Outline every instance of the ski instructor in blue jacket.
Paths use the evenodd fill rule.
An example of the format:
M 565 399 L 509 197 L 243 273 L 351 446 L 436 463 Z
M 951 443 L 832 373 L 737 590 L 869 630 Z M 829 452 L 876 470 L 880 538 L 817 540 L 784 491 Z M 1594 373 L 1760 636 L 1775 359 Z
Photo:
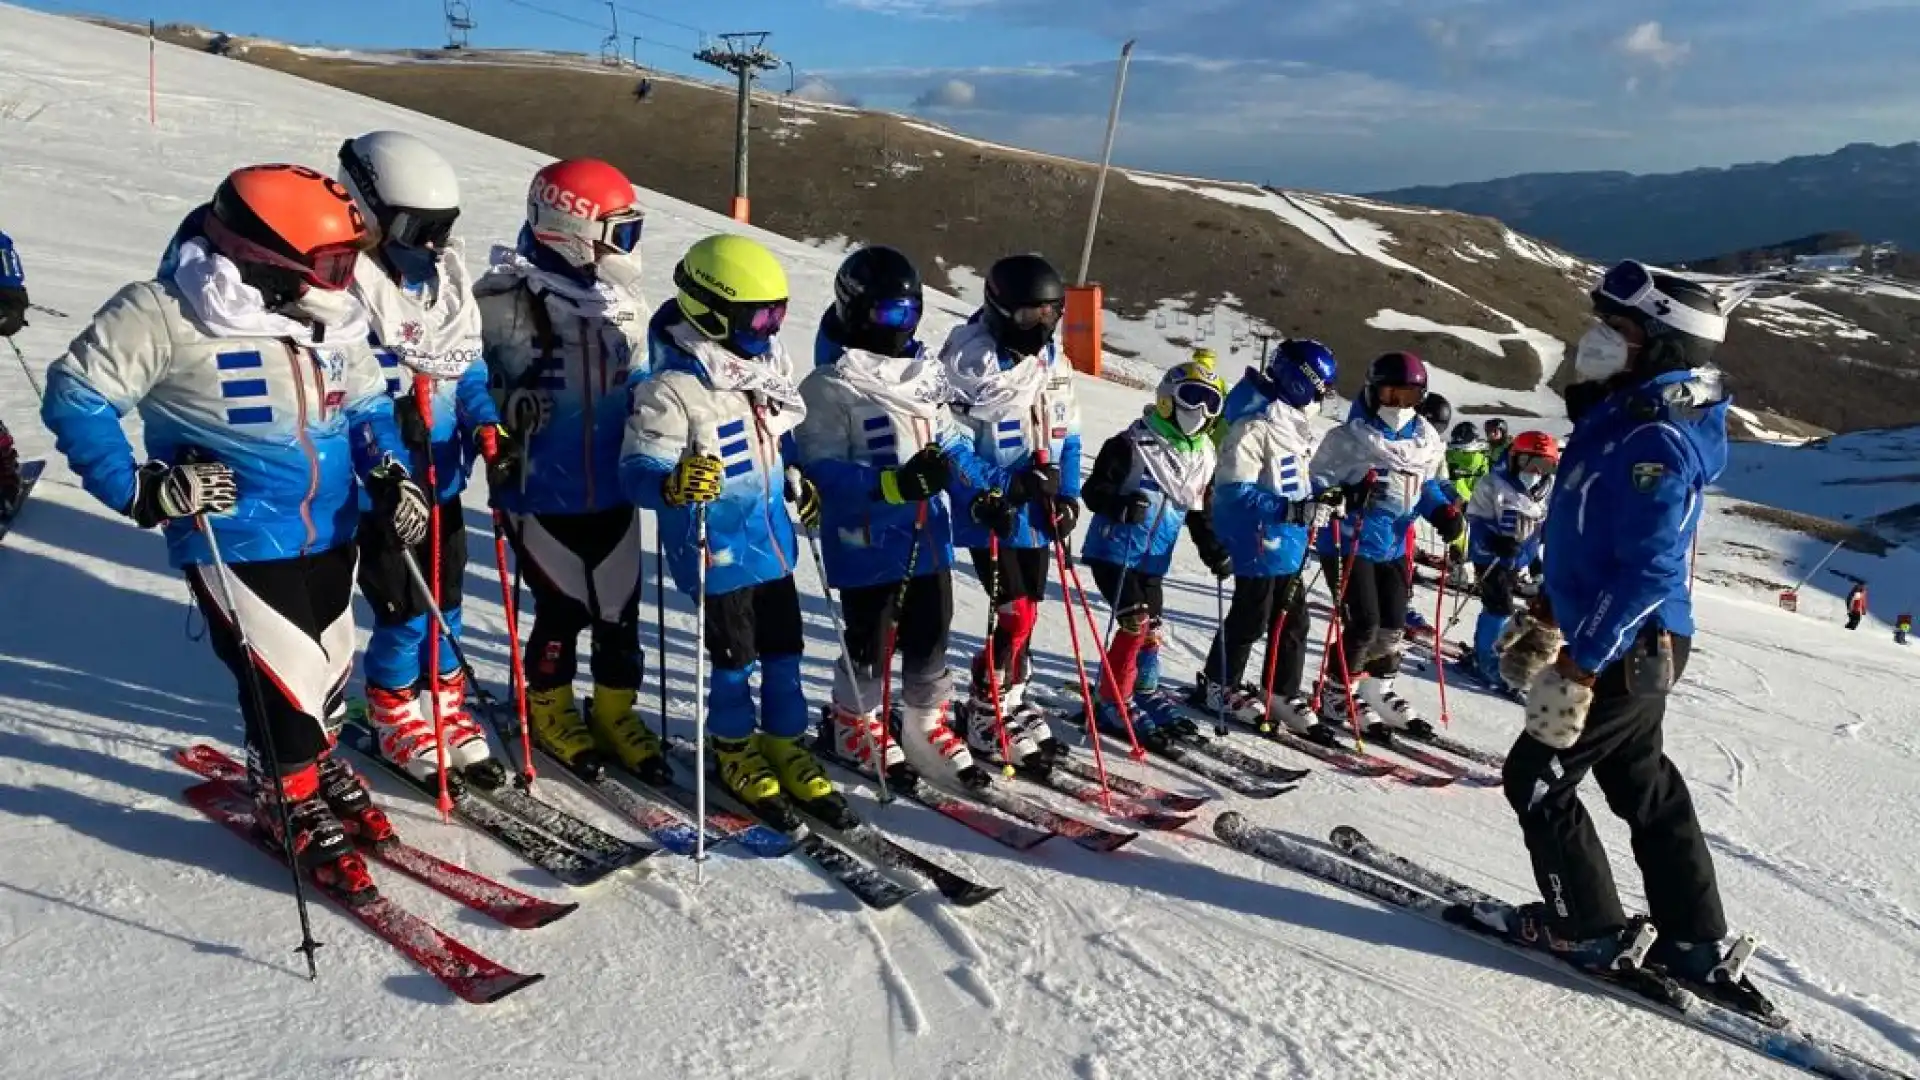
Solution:
M 1587 967 L 1610 968 L 1636 937 L 1618 898 L 1608 860 L 1576 789 L 1590 772 L 1612 810 L 1627 822 L 1657 938 L 1643 959 L 1715 1001 L 1756 1014 L 1772 1008 L 1741 974 L 1746 949 L 1723 950 L 1727 927 L 1710 855 L 1686 783 L 1662 748 L 1666 696 L 1686 665 L 1694 629 L 1687 562 L 1708 487 L 1726 467 L 1728 401 L 1711 358 L 1727 329 L 1724 300 L 1698 283 L 1625 261 L 1609 270 L 1591 295 L 1596 323 L 1576 346 L 1576 381 L 1565 394 L 1574 428 L 1565 447 L 1544 527 L 1547 556 L 1543 599 L 1507 638 L 1501 670 L 1510 685 L 1527 687 L 1526 727 L 1505 760 L 1505 789 L 1523 830 L 1543 901 L 1518 909 L 1474 909 L 1488 927 Z

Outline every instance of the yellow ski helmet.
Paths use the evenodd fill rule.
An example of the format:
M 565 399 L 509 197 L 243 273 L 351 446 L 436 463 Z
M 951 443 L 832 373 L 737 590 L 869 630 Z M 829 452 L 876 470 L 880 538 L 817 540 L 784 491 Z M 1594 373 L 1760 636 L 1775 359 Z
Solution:
M 697 242 L 674 268 L 677 307 L 688 321 L 705 336 L 744 356 L 760 356 L 768 351 L 786 316 L 789 293 L 788 278 L 774 255 L 758 242 L 741 235 L 719 234 Z
M 1209 371 L 1217 371 L 1217 360 L 1216 355 L 1212 349 L 1203 347 L 1193 349 L 1190 358 L 1190 362 L 1204 366 Z
M 1192 437 L 1200 435 L 1222 412 L 1226 388 L 1210 366 L 1191 360 L 1174 366 L 1163 375 L 1156 392 L 1155 411 L 1161 419 L 1170 423 L 1183 434 Z

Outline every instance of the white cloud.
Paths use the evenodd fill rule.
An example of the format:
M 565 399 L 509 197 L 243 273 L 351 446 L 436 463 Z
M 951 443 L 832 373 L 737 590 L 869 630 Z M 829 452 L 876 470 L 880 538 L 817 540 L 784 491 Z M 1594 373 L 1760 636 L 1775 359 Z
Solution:
M 913 103 L 917 108 L 937 108 L 964 109 L 974 105 L 977 94 L 975 84 L 962 79 L 955 78 L 946 80 L 922 93 Z
M 1672 41 L 1666 38 L 1659 21 L 1648 21 L 1637 25 L 1618 41 L 1618 48 L 1630 58 L 1662 69 L 1674 67 L 1687 57 L 1691 51 L 1690 43 Z
M 858 99 L 845 93 L 823 78 L 809 75 L 794 89 L 793 96 L 798 100 L 836 105 L 859 105 Z

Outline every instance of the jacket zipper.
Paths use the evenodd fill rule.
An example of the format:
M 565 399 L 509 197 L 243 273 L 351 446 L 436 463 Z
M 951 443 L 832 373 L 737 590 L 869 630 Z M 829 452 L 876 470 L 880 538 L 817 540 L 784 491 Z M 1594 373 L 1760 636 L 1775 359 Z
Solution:
M 583 424 L 583 473 L 585 479 L 588 506 L 595 505 L 595 482 L 593 466 L 593 446 L 594 426 L 596 422 L 592 365 L 592 343 L 589 321 L 583 317 L 579 321 L 582 350 L 581 373 L 585 398 Z
M 301 368 L 304 352 L 291 342 L 284 342 L 287 349 L 295 387 L 296 413 L 298 437 L 308 462 L 309 472 L 309 487 L 300 505 L 300 516 L 306 531 L 306 538 L 302 546 L 302 555 L 309 554 L 318 540 L 317 531 L 312 514 L 312 504 L 320 485 L 320 475 L 318 454 L 312 440 L 308 424 L 307 389 Z

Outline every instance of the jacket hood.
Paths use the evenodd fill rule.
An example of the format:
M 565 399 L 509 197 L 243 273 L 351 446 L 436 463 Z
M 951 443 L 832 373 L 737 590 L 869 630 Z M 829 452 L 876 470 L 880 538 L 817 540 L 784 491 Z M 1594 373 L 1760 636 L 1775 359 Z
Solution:
M 1707 367 L 1664 373 L 1631 388 L 1611 395 L 1575 426 L 1571 440 L 1600 437 L 1645 423 L 1665 423 L 1681 433 L 1696 453 L 1709 483 L 1716 481 L 1724 472 L 1729 458 L 1727 419 L 1732 399 L 1726 392 L 1720 370 Z

